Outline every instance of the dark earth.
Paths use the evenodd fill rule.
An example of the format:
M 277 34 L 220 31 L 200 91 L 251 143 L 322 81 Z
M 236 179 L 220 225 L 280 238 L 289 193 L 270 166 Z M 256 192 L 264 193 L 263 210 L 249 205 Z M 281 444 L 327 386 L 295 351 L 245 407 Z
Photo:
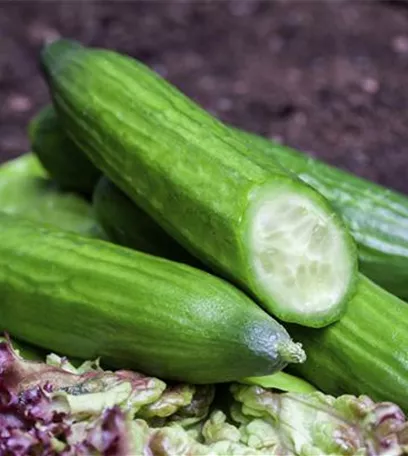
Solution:
M 331 163 L 408 194 L 408 3 L 384 1 L 243 1 L 149 1 L 117 2 L 63 1 L 24 2 L 17 0 L 2 3 L 0 0 L 0 159 L 4 160 L 18 155 L 29 149 L 26 130 L 29 119 L 50 99 L 38 66 L 38 56 L 42 43 L 59 36 L 75 38 L 87 44 L 107 47 L 132 55 L 148 64 L 209 110 L 228 122 L 279 140 L 289 145 L 314 154 Z

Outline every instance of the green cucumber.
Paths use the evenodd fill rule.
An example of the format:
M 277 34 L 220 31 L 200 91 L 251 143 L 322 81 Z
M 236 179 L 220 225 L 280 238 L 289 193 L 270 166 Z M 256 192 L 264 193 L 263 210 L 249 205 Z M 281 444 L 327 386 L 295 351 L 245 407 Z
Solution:
M 341 220 L 321 195 L 276 164 L 272 172 L 270 160 L 248 159 L 245 144 L 226 127 L 142 64 L 113 52 L 102 50 L 91 50 L 61 39 L 47 46 L 42 55 L 42 62 L 57 112 L 67 134 L 109 178 L 164 229 L 191 253 L 223 276 L 232 280 L 250 293 L 271 313 L 283 320 L 320 328 L 340 318 L 353 291 L 356 273 L 356 256 L 354 244 Z
M 357 243 L 360 262 L 360 269 L 364 274 L 389 291 L 404 299 L 408 299 L 408 197 L 326 164 L 305 154 L 255 135 L 235 129 L 236 133 L 249 144 L 257 146 L 251 150 L 251 154 L 258 155 L 271 160 L 271 168 L 273 172 L 275 160 L 279 161 L 283 166 L 295 173 L 304 181 L 311 185 L 330 201 L 349 227 L 353 236 Z
M 191 255 L 169 235 L 145 212 L 141 209 L 125 194 L 104 175 L 98 183 L 95 188 L 93 196 L 93 205 L 96 218 L 108 236 L 109 240 L 117 244 L 147 253 L 184 263 L 204 269 L 203 265 L 195 258 Z
M 29 133 L 32 149 L 53 180 L 54 180 L 60 185 L 62 189 L 77 192 L 87 196 L 91 195 L 101 173 L 90 161 L 67 137 L 61 126 L 53 107 L 51 105 L 44 108 L 34 117 L 29 126 Z
M 0 178 L 4 175 L 11 175 L 43 177 L 48 177 L 46 172 L 40 163 L 37 157 L 33 153 L 29 152 L 5 162 L 0 165 Z
M 92 206 L 85 200 L 72 192 L 63 192 L 54 182 L 49 179 L 21 173 L 2 173 L 0 168 L 0 211 L 9 214 L 17 214 L 31 220 L 55 226 L 61 229 L 78 233 L 84 236 L 100 238 L 107 238 L 96 220 Z
M 408 362 L 405 358 L 408 345 L 408 337 L 406 327 L 408 320 L 408 309 L 405 303 L 378 287 L 362 276 L 358 291 L 350 303 L 346 312 L 341 321 L 325 329 L 311 330 L 295 326 L 289 331 L 304 343 L 308 357 L 306 363 L 296 369 L 297 373 L 302 375 L 328 393 L 333 395 L 350 394 L 366 394 L 380 401 L 385 400 L 401 403 L 405 400 L 404 405 L 408 411 L 408 400 L 401 399 L 408 390 Z M 105 189 L 112 188 L 111 202 L 117 211 L 110 211 L 106 205 L 105 213 L 112 224 L 117 223 L 122 232 L 123 240 L 131 237 L 132 229 L 138 231 L 137 220 L 126 224 L 126 215 L 132 212 L 131 203 L 121 204 L 121 199 L 116 197 L 113 184 Z M 288 386 L 301 390 L 302 386 L 296 383 L 287 385 L 283 371 L 271 376 L 246 379 L 242 382 L 277 388 Z M 143 221 L 144 233 L 148 237 L 154 226 L 155 222 L 146 215 Z M 150 220 L 152 229 L 148 229 Z M 129 216 L 128 223 L 133 219 Z
M 361 275 L 356 295 L 351 301 L 346 313 L 340 321 L 326 328 L 315 330 L 294 325 L 288 325 L 291 334 L 303 343 L 308 358 L 303 365 L 291 370 L 304 378 L 326 393 L 336 396 L 343 394 L 368 395 L 373 401 L 390 401 L 398 404 L 408 413 L 408 307 L 406 303 L 378 286 Z
M 243 293 L 225 281 L 197 269 L 101 241 L 43 226 L 16 216 L 0 214 L 0 227 L 2 238 L 0 245 L 0 331 L 6 331 L 23 341 L 69 356 L 85 359 L 101 358 L 102 362 L 114 367 L 134 369 L 163 378 L 199 383 L 211 383 L 231 381 L 250 376 L 266 375 L 284 368 L 288 362 L 303 362 L 305 356 L 300 346 L 292 341 L 285 329 Z
M 245 141 L 256 146 L 256 153 L 252 148 L 250 154 L 258 153 L 278 161 L 304 181 L 313 187 L 329 200 L 349 227 L 354 238 L 357 242 L 361 271 L 368 277 L 392 293 L 408 301 L 408 197 L 326 164 L 310 156 L 257 135 L 234 128 L 232 129 Z M 147 249 L 154 248 L 149 242 L 149 231 L 143 218 L 143 232 L 147 237 L 140 239 L 130 231 L 126 230 L 127 226 L 131 227 L 132 223 L 127 223 L 125 219 L 105 219 L 106 225 L 110 224 L 114 241 L 140 250 L 145 245 Z M 70 142 L 69 149 L 77 147 L 67 136 L 64 141 Z M 114 195 L 118 199 L 123 199 L 123 206 L 126 206 L 125 196 Z M 162 229 L 163 240 L 170 237 Z M 115 231 L 123 226 L 124 230 L 121 235 Z M 117 216 L 121 217 L 121 207 L 119 207 Z M 76 154 L 84 153 L 77 148 Z M 169 248 L 171 254 L 174 248 Z M 58 130 L 54 134 L 60 134 Z M 147 216 L 144 212 L 141 216 Z

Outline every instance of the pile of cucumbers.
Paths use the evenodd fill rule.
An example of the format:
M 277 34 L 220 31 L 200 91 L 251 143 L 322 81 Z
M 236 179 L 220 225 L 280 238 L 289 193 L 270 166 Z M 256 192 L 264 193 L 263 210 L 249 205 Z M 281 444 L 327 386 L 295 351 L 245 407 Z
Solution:
M 199 384 L 239 381 L 245 378 L 272 374 L 285 369 L 298 374 L 328 394 L 366 394 L 376 401 L 394 401 L 408 412 L 408 304 L 401 299 L 408 299 L 408 198 L 319 162 L 300 153 L 220 122 L 140 62 L 112 51 L 85 47 L 73 41 L 59 40 L 46 46 L 41 55 L 42 68 L 53 102 L 39 113 L 28 128 L 33 151 L 0 169 L 0 329 L 21 341 L 79 359 L 99 358 L 106 366 L 138 370 L 161 378 Z

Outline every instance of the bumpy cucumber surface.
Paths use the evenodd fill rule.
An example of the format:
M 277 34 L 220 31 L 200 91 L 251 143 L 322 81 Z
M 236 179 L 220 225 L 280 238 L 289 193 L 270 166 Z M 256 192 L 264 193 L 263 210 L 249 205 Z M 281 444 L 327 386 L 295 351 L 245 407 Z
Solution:
M 407 329 L 408 315 L 408 305 L 361 275 L 356 295 L 351 301 L 346 313 L 340 321 L 324 329 L 316 330 L 289 325 L 290 333 L 302 342 L 307 354 L 307 361 L 295 371 L 323 391 L 332 395 L 349 394 L 365 394 L 377 401 L 390 401 L 398 404 L 408 413 L 408 333 Z
M 93 205 L 96 217 L 110 240 L 117 244 L 147 253 L 202 268 L 203 269 L 202 263 L 191 255 L 165 231 L 145 212 L 141 209 L 123 192 L 104 175 L 96 185 L 93 197 Z
M 87 195 L 91 195 L 101 173 L 92 163 L 71 141 L 63 130 L 53 107 L 49 105 L 42 110 L 31 122 L 29 128 L 29 133 L 32 149 L 44 167 L 52 178 L 65 190 L 75 191 Z
M 392 293 L 404 299 L 408 299 L 408 197 L 326 164 L 307 155 L 287 147 L 272 142 L 266 139 L 253 134 L 234 129 L 237 134 L 249 143 L 257 147 L 251 148 L 251 154 L 257 155 L 279 161 L 283 166 L 295 173 L 304 181 L 311 185 L 330 201 L 349 227 L 354 238 L 357 242 L 361 271 L 370 278 Z M 275 166 L 273 161 L 272 170 Z
M 142 64 L 113 52 L 87 49 L 63 40 L 49 45 L 43 53 L 42 60 L 59 117 L 70 137 L 112 181 L 192 254 L 247 290 L 271 313 L 285 320 L 319 328 L 339 319 L 354 288 L 356 257 L 353 241 L 339 218 L 321 195 L 276 164 L 272 173 L 269 159 L 249 159 L 245 143 L 223 125 Z
M 0 211 L 9 214 L 17 214 L 34 221 L 55 226 L 63 230 L 79 233 L 84 236 L 99 238 L 106 238 L 106 235 L 96 220 L 92 206 L 85 200 L 72 192 L 64 192 L 50 179 L 33 175 L 26 175 L 22 172 L 3 173 L 0 167 Z
M 304 353 L 299 345 L 293 342 L 284 328 L 239 290 L 221 279 L 191 267 L 134 251 L 102 241 L 88 238 L 39 225 L 16 216 L 0 214 L 0 226 L 2 237 L 0 248 L 0 330 L 7 331 L 20 339 L 59 353 L 83 359 L 93 359 L 100 356 L 103 361 L 115 367 L 139 369 L 144 372 L 164 378 L 188 381 L 192 383 L 211 383 L 228 381 L 256 375 L 264 375 L 282 369 L 289 362 L 304 361 Z

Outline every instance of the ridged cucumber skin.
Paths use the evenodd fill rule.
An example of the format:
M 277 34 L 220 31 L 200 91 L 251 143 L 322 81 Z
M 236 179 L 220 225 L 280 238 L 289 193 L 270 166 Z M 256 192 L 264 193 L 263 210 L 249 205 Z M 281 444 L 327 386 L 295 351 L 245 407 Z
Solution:
M 345 314 L 340 322 L 324 329 L 316 330 L 303 329 L 294 325 L 289 331 L 304 343 L 308 357 L 305 364 L 291 368 L 327 392 L 334 395 L 350 393 L 357 394 L 367 394 L 379 401 L 391 401 L 402 404 L 408 412 L 408 399 L 404 400 L 404 391 L 408 391 L 408 333 L 405 328 L 408 321 L 407 305 L 400 300 L 361 276 L 358 292 L 351 301 Z M 126 224 L 126 215 L 131 211 L 116 198 L 121 192 L 112 184 L 105 189 L 117 203 L 115 215 L 110 219 L 112 224 L 119 223 L 125 240 L 129 235 L 130 228 L 137 222 Z M 146 215 L 144 222 L 146 236 L 153 231 L 147 227 L 149 222 L 154 229 L 155 222 Z
M 354 291 L 355 274 L 351 273 L 346 285 L 347 291 L 336 307 L 316 315 L 285 309 L 263 289 L 254 274 L 249 242 L 250 208 L 266 189 L 287 188 L 306 196 L 329 214 L 347 243 L 351 269 L 355 272 L 356 261 L 353 241 L 334 211 L 320 195 L 277 164 L 273 172 L 270 159 L 257 158 L 255 163 L 245 150 L 247 146 L 229 129 L 139 62 L 109 51 L 81 48 L 64 39 L 46 47 L 42 54 L 42 63 L 58 115 L 68 135 L 111 180 L 191 254 L 212 267 L 214 271 L 238 284 L 258 300 L 268 311 L 283 320 L 320 328 L 339 319 L 344 311 L 347 301 Z
M 2 173 L 0 168 L 0 211 L 9 214 L 16 214 L 33 221 L 58 227 L 59 229 L 77 233 L 88 237 L 106 239 L 106 235 L 96 219 L 93 208 L 89 202 L 72 192 L 64 192 L 50 179 L 33 175 L 26 175 L 22 172 Z
M 248 376 L 263 375 L 282 369 L 289 360 L 301 360 L 304 354 L 298 345 L 294 344 L 284 328 L 240 291 L 221 279 L 191 267 L 134 251 L 99 240 L 91 239 L 36 224 L 16 216 L 0 214 L 2 241 L 0 245 L 0 331 L 6 331 L 23 341 L 63 354 L 84 359 L 101 358 L 103 362 L 114 367 L 135 369 L 163 378 L 200 383 L 212 383 L 230 381 Z
M 74 191 L 88 196 L 92 194 L 94 187 L 102 173 L 97 169 L 87 157 L 72 142 L 67 136 L 60 123 L 53 107 L 49 104 L 39 112 L 30 123 L 29 128 L 29 135 L 32 149 L 53 180 L 54 180 L 65 190 Z
M 356 295 L 350 302 L 346 313 L 340 321 L 326 328 L 315 330 L 294 325 L 287 325 L 291 335 L 301 341 L 307 354 L 307 361 L 302 365 L 290 367 L 291 371 L 305 378 L 324 392 L 335 396 L 343 394 L 367 395 L 376 401 L 390 401 L 396 403 L 408 413 L 408 333 L 407 329 L 408 315 L 408 308 L 407 304 L 361 275 Z
M 10 176 L 16 176 L 14 175 L 23 176 L 48 177 L 48 176 L 45 170 L 42 166 L 37 157 L 31 152 L 27 152 L 13 159 L 7 161 L 0 164 L 0 178 L 5 175 Z
M 331 202 L 351 231 L 354 238 L 358 244 L 358 251 L 361 271 L 367 276 L 387 290 L 403 299 L 408 299 L 408 197 L 364 179 L 322 162 L 308 155 L 288 147 L 281 145 L 255 134 L 231 127 L 242 139 L 258 147 L 256 151 L 252 148 L 250 154 L 259 153 L 278 161 L 286 168 L 313 187 Z M 131 236 L 125 238 L 112 232 L 115 241 L 136 248 L 141 248 L 143 244 Z M 77 148 L 75 155 L 79 154 L 86 155 L 66 136 L 62 141 L 70 142 L 69 149 Z M 20 160 L 32 161 L 31 153 L 14 161 Z M 144 245 L 149 249 L 155 246 L 148 246 L 148 238 L 144 238 Z M 53 134 L 58 135 L 62 131 L 58 125 Z M 162 256 L 167 256 L 164 250 Z M 113 221 L 118 227 L 120 224 Z M 172 255 L 172 249 L 168 252 Z
M 163 257 L 168 259 L 204 269 L 206 268 L 201 262 L 191 255 L 159 226 L 152 218 L 141 209 L 123 192 L 104 175 L 99 181 L 95 188 L 93 195 L 93 205 L 96 218 L 106 233 L 110 241 L 120 245 L 153 255 Z
M 233 128 L 235 132 L 248 143 L 259 147 L 251 149 L 251 154 L 257 155 L 279 161 L 284 166 L 317 190 L 330 201 L 350 229 L 353 236 L 357 243 L 360 262 L 360 270 L 367 276 L 387 290 L 404 299 L 408 299 L 408 196 L 403 195 L 324 163 L 312 157 L 287 147 L 275 143 L 257 135 Z M 273 162 L 272 172 L 275 166 Z

